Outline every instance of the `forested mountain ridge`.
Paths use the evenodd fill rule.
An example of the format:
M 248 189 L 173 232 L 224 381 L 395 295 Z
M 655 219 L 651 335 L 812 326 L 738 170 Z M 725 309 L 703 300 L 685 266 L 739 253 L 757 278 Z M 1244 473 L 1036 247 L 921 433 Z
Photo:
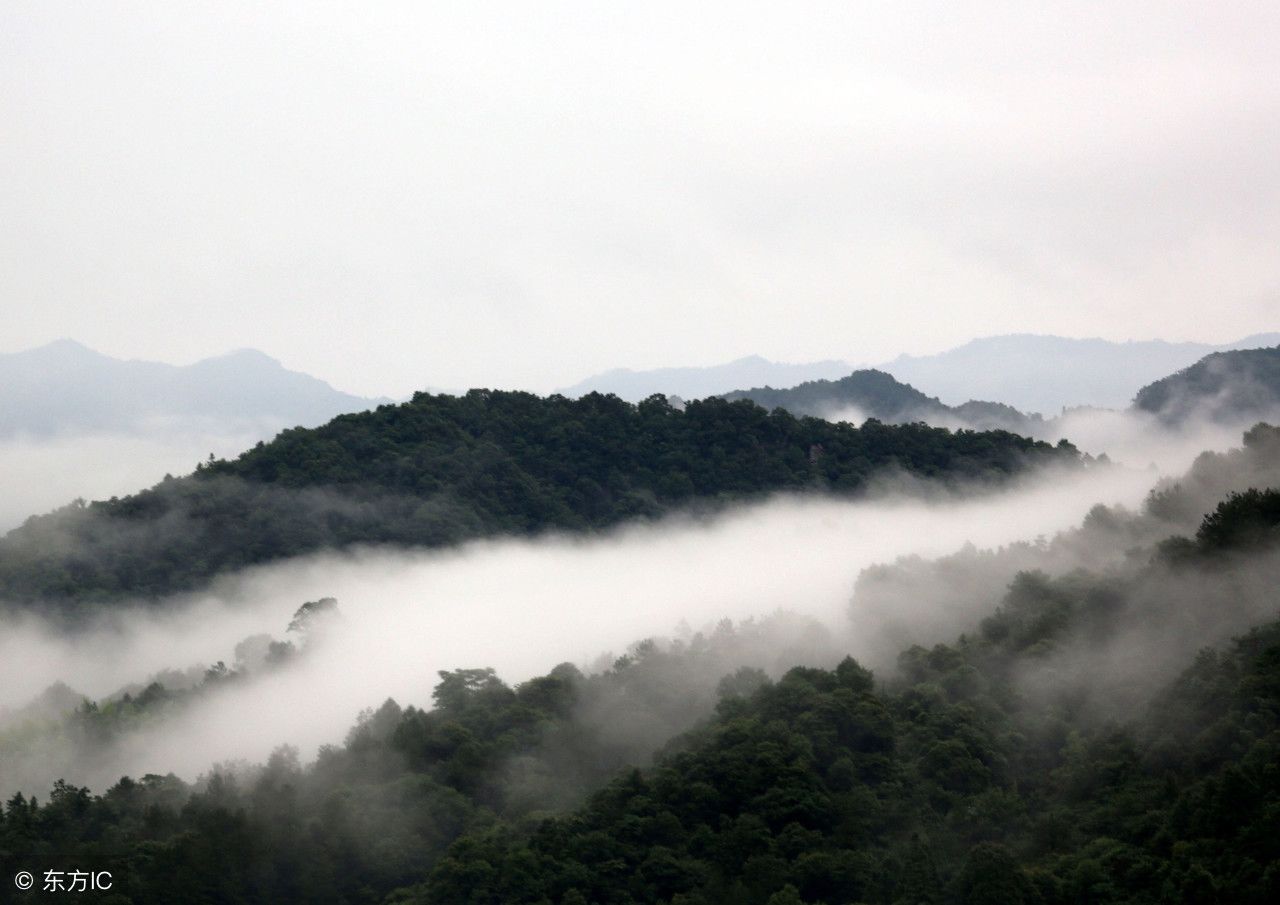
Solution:
M 619 762 L 599 724 L 585 717 L 594 701 L 627 702 L 615 721 L 683 704 L 682 686 L 705 691 L 702 663 L 719 646 L 737 644 L 730 628 L 668 650 L 642 643 L 603 674 L 586 677 L 567 663 L 512 689 L 485 668 L 443 672 L 429 711 L 388 702 L 362 716 L 343 745 L 328 748 L 307 768 L 286 748 L 259 769 L 220 769 L 195 788 L 169 775 L 123 780 L 101 795 L 61 782 L 45 802 L 15 794 L 0 819 L 0 866 L 13 871 L 38 859 L 109 864 L 126 901 L 459 905 L 809 905 L 839 903 L 966 905 L 1154 905 L 1167 902 L 1270 904 L 1280 891 L 1275 815 L 1280 804 L 1280 623 L 1269 622 L 1197 657 L 1124 720 L 1096 718 L 1086 705 L 1125 677 L 1061 670 L 1063 653 L 1096 647 L 1134 617 L 1158 627 L 1165 594 L 1149 597 L 1155 612 L 1140 612 L 1145 590 L 1201 559 L 1225 588 L 1274 571 L 1280 536 L 1280 491 L 1259 491 L 1222 500 L 1191 538 L 1147 552 L 1126 573 L 1019 574 L 973 629 L 947 644 L 907 648 L 879 681 L 850 658 L 830 668 L 794 668 L 776 680 L 742 669 L 720 682 L 715 715 L 665 748 L 652 768 L 617 770 L 602 784 L 601 765 Z M 1277 431 L 1258 428 L 1244 451 L 1201 466 L 1202 473 L 1241 464 L 1260 474 L 1276 449 Z M 78 713 L 84 732 L 103 731 L 155 703 Z M 597 792 L 577 805 L 564 779 L 593 783 Z M 1210 611 L 1236 605 L 1231 597 L 1212 597 Z
M 920 477 L 954 480 L 1000 478 L 1041 462 L 1078 462 L 1080 454 L 1066 442 L 1053 446 L 1004 432 L 955 432 L 921 425 L 889 426 L 874 421 L 859 428 L 764 410 L 750 402 L 700 401 L 678 410 L 658 396 L 635 405 L 594 393 L 577 400 L 475 389 L 461 397 L 420 393 L 407 403 L 339 417 L 319 428 L 289 430 L 231 460 L 209 461 L 188 477 L 171 478 L 133 496 L 67 507 L 29 520 L 0 540 L 0 601 L 94 600 L 163 594 L 193 587 L 224 571 L 321 549 L 380 543 L 437 546 L 493 534 L 524 534 L 550 529 L 587 530 L 698 505 L 713 505 L 780 492 L 856 493 L 875 472 L 896 468 Z
M 998 403 L 971 400 L 953 408 L 882 371 L 870 369 L 856 371 L 837 380 L 813 380 L 785 390 L 765 386 L 723 394 L 729 400 L 749 399 L 767 409 L 784 408 L 793 414 L 829 418 L 844 415 L 862 418 L 869 417 L 892 423 L 924 422 L 941 426 L 961 426 L 981 430 L 1006 430 L 1033 437 L 1045 424 L 1038 415 L 1026 415 L 1009 406 Z
M 1143 387 L 1136 395 L 1133 405 L 1136 409 L 1153 414 L 1166 421 L 1182 421 L 1197 416 L 1223 421 L 1265 417 L 1280 410 L 1280 346 L 1275 347 L 1219 352 L 1209 355 L 1186 368 Z

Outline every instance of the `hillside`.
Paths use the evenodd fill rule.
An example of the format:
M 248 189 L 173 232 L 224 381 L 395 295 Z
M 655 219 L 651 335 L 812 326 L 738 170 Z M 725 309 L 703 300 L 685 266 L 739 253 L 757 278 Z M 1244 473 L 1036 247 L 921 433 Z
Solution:
M 1054 415 L 1065 407 L 1091 406 L 1116 409 L 1127 407 L 1140 387 L 1192 364 L 1210 353 L 1280 344 L 1280 333 L 1254 335 L 1225 345 L 1152 341 L 1115 342 L 1096 338 L 1076 338 L 1023 334 L 979 338 L 949 351 L 927 356 L 903 356 L 876 366 L 898 379 L 937 394 L 945 403 L 957 405 L 968 399 L 995 399 L 1023 411 Z
M 210 461 L 189 477 L 165 480 L 151 489 L 123 498 L 72 506 L 30 520 L 0 540 L 0 600 L 93 600 L 129 595 L 155 595 L 195 586 L 220 572 L 315 550 L 373 543 L 436 546 L 494 534 L 522 534 L 554 529 L 585 530 L 699 505 L 713 505 L 779 492 L 856 493 L 876 471 L 897 467 L 917 476 L 952 480 L 998 478 L 1043 461 L 1075 461 L 1079 455 L 1068 443 L 1054 447 L 1007 433 L 952 432 L 920 425 L 896 427 L 872 422 L 860 428 L 766 411 L 751 403 L 708 399 L 677 410 L 659 396 L 636 405 L 596 393 L 578 400 L 475 389 L 462 397 L 418 394 L 408 403 L 340 417 L 317 429 L 292 429 L 230 461 Z
M 1193 365 L 1143 387 L 1135 396 L 1134 407 L 1170 422 L 1184 421 L 1194 417 L 1205 417 L 1224 422 L 1235 422 L 1269 416 L 1280 410 L 1280 345 L 1276 347 L 1213 353 Z
M 341 392 L 316 378 L 285 369 L 280 363 L 258 351 L 246 349 L 183 366 L 144 361 L 124 361 L 106 356 L 71 340 L 61 340 L 36 349 L 0 355 L 0 438 L 15 436 L 75 435 L 93 433 L 129 433 L 148 430 L 149 422 L 171 420 L 205 422 L 266 423 L 276 429 L 298 425 L 316 426 L 342 413 L 367 409 L 387 400 L 368 399 Z
M 934 425 L 987 430 L 1005 430 L 1033 436 L 1043 424 L 1039 417 L 1025 415 L 1010 406 L 992 402 L 970 401 L 955 407 L 949 406 L 882 371 L 876 370 L 859 370 L 837 380 L 819 380 L 806 382 L 790 389 L 776 389 L 768 386 L 736 391 L 723 395 L 728 400 L 749 399 L 767 409 L 782 408 L 796 415 L 857 420 L 869 417 L 892 423 L 926 422 Z

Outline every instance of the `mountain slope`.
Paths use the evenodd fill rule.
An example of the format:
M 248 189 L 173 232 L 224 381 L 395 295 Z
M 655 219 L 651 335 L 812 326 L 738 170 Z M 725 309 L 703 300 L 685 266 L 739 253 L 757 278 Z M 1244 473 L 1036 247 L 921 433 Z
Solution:
M 147 361 L 119 361 L 70 340 L 61 340 L 36 349 L 0 355 L 0 437 L 20 435 L 72 435 L 101 432 L 126 433 L 146 430 L 149 422 L 168 419 L 249 422 L 268 422 L 278 428 L 299 424 L 316 425 L 344 412 L 364 410 L 386 400 L 368 399 L 337 391 L 321 380 L 289 370 L 261 352 L 245 349 L 183 367 Z
M 1134 408 L 1156 415 L 1167 422 L 1181 421 L 1196 417 L 1207 417 L 1217 421 L 1231 422 L 1259 418 L 1280 411 L 1280 347 L 1213 353 L 1193 365 L 1143 387 L 1135 397 Z
M 1254 335 L 1222 346 L 1199 343 L 1170 343 L 1158 340 L 1120 343 L 1099 339 L 1082 339 L 1024 334 L 981 338 L 934 356 L 903 356 L 878 366 L 902 381 L 933 391 L 945 402 L 955 405 L 969 399 L 996 399 L 1024 411 L 1054 415 L 1064 407 L 1087 406 L 1126 408 L 1140 387 L 1190 365 L 1209 353 L 1280 344 L 1280 333 Z
M 766 411 L 751 403 L 709 399 L 677 410 L 659 398 L 633 406 L 614 397 L 591 394 L 579 400 L 475 389 L 462 397 L 418 395 L 409 403 L 341 417 L 318 429 L 292 429 L 230 461 L 211 462 L 189 477 L 168 480 L 130 497 L 70 507 L 33 519 L 0 540 L 0 600 L 94 600 L 129 595 L 155 595 L 195 586 L 222 571 L 320 549 L 370 542 L 434 546 L 487 535 L 601 528 L 630 518 L 784 491 L 855 492 L 878 470 L 898 467 L 918 476 L 948 479 L 1000 477 L 1042 461 L 1075 461 L 1079 454 L 1067 444 L 1055 447 L 1006 433 L 951 432 L 920 425 L 896 427 L 874 423 L 861 428 Z

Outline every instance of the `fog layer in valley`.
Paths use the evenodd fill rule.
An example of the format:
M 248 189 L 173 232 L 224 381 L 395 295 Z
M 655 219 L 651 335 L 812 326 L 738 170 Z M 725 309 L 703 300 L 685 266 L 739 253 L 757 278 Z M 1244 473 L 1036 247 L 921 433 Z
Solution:
M 492 541 L 436 552 L 365 551 L 312 557 L 258 569 L 225 579 L 204 595 L 170 606 L 171 615 L 157 616 L 138 609 L 72 641 L 29 621 L 5 626 L 0 642 L 0 705 L 19 706 L 58 679 L 94 699 L 165 669 L 232 660 L 236 643 L 262 631 L 280 637 L 298 605 L 326 595 L 338 598 L 342 622 L 293 665 L 209 696 L 188 712 L 130 737 L 114 757 L 101 756 L 90 773 L 66 779 L 100 788 L 125 773 L 169 772 L 193 778 L 218 761 L 239 758 L 260 760 L 281 743 L 297 744 L 309 755 L 321 744 L 339 742 L 360 710 L 392 696 L 403 703 L 427 704 L 439 670 L 492 665 L 508 683 L 528 679 L 563 661 L 587 665 L 644 637 L 673 635 L 682 623 L 699 630 L 723 619 L 744 620 L 784 609 L 815 618 L 830 626 L 857 658 L 879 662 L 893 652 L 875 649 L 884 636 L 864 629 L 848 601 L 860 570 L 904 555 L 939 556 L 969 543 L 992 548 L 1077 525 L 1096 502 L 1136 505 L 1150 487 L 1151 475 L 1117 468 L 1045 474 L 993 494 L 966 497 L 888 493 L 863 501 L 780 499 L 703 522 L 673 519 L 598 537 Z M 996 605 L 995 599 L 969 602 L 974 617 Z M 918 614 L 923 628 L 937 617 L 924 608 Z

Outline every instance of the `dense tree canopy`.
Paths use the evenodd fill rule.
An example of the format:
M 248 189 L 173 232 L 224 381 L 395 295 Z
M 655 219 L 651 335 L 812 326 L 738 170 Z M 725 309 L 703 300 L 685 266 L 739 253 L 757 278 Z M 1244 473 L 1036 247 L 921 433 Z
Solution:
M 292 429 L 230 461 L 210 461 L 189 477 L 171 479 L 132 496 L 72 506 L 35 518 L 0 540 L 0 600 L 66 603 L 163 594 L 193 587 L 222 572 L 283 557 L 356 544 L 441 545 L 494 534 L 524 534 L 550 529 L 590 530 L 681 508 L 712 506 L 778 492 L 857 492 L 875 472 L 897 468 L 918 476 L 951 480 L 1000 478 L 1039 461 L 1076 461 L 1078 454 L 1066 444 L 1054 447 L 1004 432 L 951 432 L 922 425 L 890 426 L 873 422 L 857 428 L 714 399 L 677 409 L 658 396 L 635 405 L 595 393 L 576 400 L 477 389 L 461 397 L 417 394 L 411 402 L 340 417 L 317 429 Z

